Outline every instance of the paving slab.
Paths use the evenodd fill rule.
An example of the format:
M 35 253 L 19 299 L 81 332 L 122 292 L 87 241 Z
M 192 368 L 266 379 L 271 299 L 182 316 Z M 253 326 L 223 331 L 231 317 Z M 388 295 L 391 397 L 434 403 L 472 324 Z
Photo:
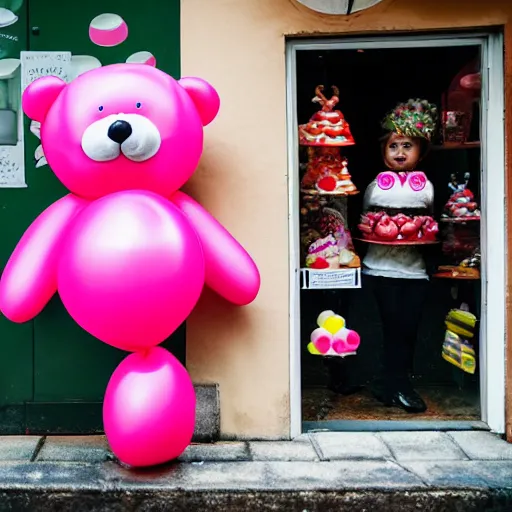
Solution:
M 0 463 L 0 490 L 28 490 L 49 491 L 57 489 L 61 491 L 72 491 L 92 489 L 105 489 L 102 478 L 102 464 L 96 464 L 71 462 L 18 462 L 10 461 Z
M 480 469 L 489 486 L 494 489 L 508 489 L 512 490 L 512 464 L 508 461 L 475 461 L 480 467 Z
M 419 477 L 428 485 L 437 488 L 443 488 L 486 489 L 491 488 L 512 489 L 512 465 L 506 461 L 475 461 L 467 460 L 465 461 L 444 461 L 440 462 L 426 461 L 409 462 L 403 464 L 404 467 Z
M 105 436 L 50 436 L 45 439 L 44 443 L 37 456 L 36 461 L 56 461 L 79 462 L 101 462 L 114 459 L 114 456 L 110 450 L 108 443 Z
M 440 432 L 426 432 L 383 432 L 376 434 L 389 448 L 394 458 L 399 462 L 408 461 L 420 461 L 467 460 L 468 458 L 464 453 L 446 433 Z
M 250 456 L 247 443 L 243 442 L 218 442 L 220 443 L 206 444 L 191 444 L 178 459 L 181 462 L 211 462 L 216 461 L 220 462 L 229 461 L 250 461 Z
M 512 460 L 512 444 L 508 443 L 497 435 L 489 432 L 471 431 L 452 431 L 447 433 L 460 447 L 468 456 L 470 459 L 479 460 Z
M 351 461 L 338 461 L 313 463 L 301 462 L 274 462 L 268 463 L 269 488 L 273 490 L 301 490 L 305 492 L 313 490 L 332 490 L 336 489 L 346 491 L 366 488 L 371 489 L 403 489 L 414 490 L 425 486 L 419 478 L 395 463 L 388 461 L 369 461 L 353 460 Z
M 313 446 L 310 442 L 297 441 L 295 442 L 283 441 L 281 442 L 250 442 L 248 446 L 251 459 L 255 461 L 316 461 L 320 460 Z
M 228 491 L 244 489 L 268 489 L 267 471 L 267 463 L 263 462 L 203 462 L 199 464 L 183 463 L 173 463 L 159 467 L 143 469 L 130 469 L 122 467 L 114 463 L 106 463 L 102 465 L 102 475 L 97 477 L 98 482 L 109 482 L 109 486 L 114 489 L 137 491 L 144 490 L 166 489 L 174 491 L 178 490 L 190 492 L 202 492 L 223 490 Z
M 30 461 L 35 456 L 37 448 L 44 439 L 40 436 L 0 436 L 0 461 L 19 460 Z
M 325 432 L 310 434 L 313 443 L 322 460 L 334 460 L 357 459 L 373 460 L 377 459 L 382 460 L 391 459 L 392 455 L 385 443 L 373 433 L 369 432 Z

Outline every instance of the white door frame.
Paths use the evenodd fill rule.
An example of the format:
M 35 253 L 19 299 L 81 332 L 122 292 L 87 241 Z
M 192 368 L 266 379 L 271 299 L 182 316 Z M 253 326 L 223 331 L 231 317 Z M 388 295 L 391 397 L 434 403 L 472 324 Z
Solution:
M 298 138 L 297 133 L 296 52 L 308 50 L 328 50 L 471 46 L 480 46 L 482 50 L 482 125 L 481 129 L 482 201 L 481 245 L 482 249 L 482 312 L 480 326 L 481 338 L 479 362 L 482 368 L 480 383 L 482 420 L 495 432 L 504 433 L 505 427 L 506 271 L 505 176 L 503 38 L 500 33 L 470 34 L 401 36 L 394 35 L 378 37 L 337 39 L 289 40 L 286 44 L 288 155 L 290 287 L 290 436 L 294 438 L 302 433 L 300 322 L 300 267 Z

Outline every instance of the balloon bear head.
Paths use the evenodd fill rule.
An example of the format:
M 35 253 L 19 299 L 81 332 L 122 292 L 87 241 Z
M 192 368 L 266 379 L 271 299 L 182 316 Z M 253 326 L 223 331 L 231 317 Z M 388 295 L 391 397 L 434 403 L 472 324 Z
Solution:
M 203 150 L 203 128 L 217 116 L 220 103 L 219 96 L 213 87 L 205 81 L 197 78 L 183 78 L 177 81 L 165 73 L 150 66 L 139 64 L 114 64 L 84 73 L 68 84 L 59 78 L 50 76 L 39 78 L 25 89 L 22 99 L 23 110 L 30 119 L 41 122 L 41 143 L 49 165 L 60 181 L 75 195 L 89 199 L 95 199 L 114 192 L 133 189 L 151 191 L 167 197 L 180 188 L 194 173 Z

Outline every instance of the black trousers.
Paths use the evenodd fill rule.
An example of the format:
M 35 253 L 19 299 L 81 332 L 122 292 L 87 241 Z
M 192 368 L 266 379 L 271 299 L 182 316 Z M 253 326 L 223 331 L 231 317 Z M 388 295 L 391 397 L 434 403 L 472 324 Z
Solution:
M 375 300 L 380 317 L 382 328 L 383 340 L 382 383 L 388 390 L 407 385 L 409 372 L 412 367 L 414 352 L 420 323 L 427 294 L 428 280 L 424 279 L 405 279 L 391 278 L 363 275 L 363 286 L 369 288 Z

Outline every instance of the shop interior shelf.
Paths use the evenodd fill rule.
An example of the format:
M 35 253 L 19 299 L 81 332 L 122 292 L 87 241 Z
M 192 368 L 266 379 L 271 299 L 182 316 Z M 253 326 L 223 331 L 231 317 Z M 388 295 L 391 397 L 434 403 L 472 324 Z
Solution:
M 468 222 L 479 222 L 481 219 L 481 217 L 461 217 L 455 218 L 445 217 L 441 217 L 440 221 L 445 223 L 460 224 L 464 224 Z
M 361 268 L 349 268 L 318 270 L 314 269 L 302 268 L 301 271 L 302 289 L 315 290 L 338 289 L 342 289 L 361 288 Z
M 474 141 L 470 142 L 463 143 L 455 142 L 447 142 L 443 144 L 439 145 L 434 145 L 432 150 L 444 150 L 463 149 L 467 149 L 480 148 L 481 144 L 480 141 Z
M 438 278 L 444 279 L 461 280 L 468 280 L 466 281 L 473 280 L 480 280 L 480 277 L 475 276 L 463 275 L 457 275 L 441 273 L 437 273 L 439 274 L 434 274 L 433 277 Z

